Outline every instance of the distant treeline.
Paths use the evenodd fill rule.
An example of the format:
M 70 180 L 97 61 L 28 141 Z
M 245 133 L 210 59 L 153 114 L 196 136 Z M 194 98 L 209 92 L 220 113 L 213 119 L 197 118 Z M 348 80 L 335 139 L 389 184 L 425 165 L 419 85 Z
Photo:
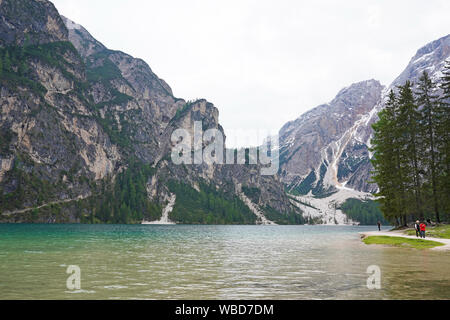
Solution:
M 134 159 L 131 159 L 128 169 L 118 175 L 114 183 L 105 183 L 97 199 L 90 205 L 94 207 L 90 212 L 90 216 L 82 218 L 81 222 L 86 223 L 102 223 L 131 224 L 140 223 L 144 220 L 152 221 L 160 218 L 162 209 L 160 205 L 149 200 L 146 189 L 146 185 L 149 178 L 154 174 L 154 170 L 150 165 L 142 163 Z
M 390 92 L 386 106 L 379 114 L 379 121 L 373 125 L 374 135 L 372 142 L 374 155 L 372 162 L 374 167 L 373 180 L 379 187 L 378 196 L 381 210 L 386 218 L 398 225 L 404 225 L 409 221 L 431 219 L 437 222 L 450 221 L 450 181 L 449 177 L 450 161 L 450 62 L 447 62 L 439 86 L 424 72 L 415 86 L 409 81 L 398 87 L 398 93 Z
M 380 209 L 380 205 L 377 201 L 371 200 L 362 200 L 351 198 L 345 201 L 339 208 L 347 215 L 347 217 L 353 221 L 357 221 L 362 225 L 376 225 L 379 220 L 383 225 L 387 225 L 390 223 L 384 218 Z
M 199 191 L 190 186 L 190 185 L 173 180 L 169 180 L 168 186 L 171 192 L 176 194 L 176 201 L 173 210 L 169 215 L 171 220 L 182 224 L 255 224 L 256 217 L 240 198 L 227 194 L 204 182 L 199 183 Z

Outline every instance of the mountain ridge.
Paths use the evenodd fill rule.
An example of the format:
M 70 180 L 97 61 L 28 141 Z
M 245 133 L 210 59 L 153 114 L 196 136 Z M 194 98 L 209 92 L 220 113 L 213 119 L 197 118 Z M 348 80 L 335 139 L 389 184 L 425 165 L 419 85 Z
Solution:
M 450 54 L 450 34 L 419 49 L 406 68 L 387 88 L 374 79 L 358 82 L 341 89 L 331 101 L 312 109 L 284 125 L 280 131 L 280 175 L 261 176 L 261 165 L 210 165 L 176 166 L 170 161 L 171 135 L 175 129 L 183 128 L 192 133 L 194 122 L 203 121 L 203 130 L 216 129 L 226 138 L 219 120 L 219 110 L 207 100 L 188 101 L 175 97 L 169 85 L 155 74 L 146 62 L 120 51 L 108 49 L 82 26 L 59 14 L 51 2 L 44 0 L 1 0 L 0 5 L 0 58 L 7 63 L 0 74 L 0 104 L 2 108 L 0 123 L 0 222 L 39 222 L 138 223 L 142 220 L 159 222 L 164 211 L 167 215 L 161 220 L 183 223 L 300 223 L 321 221 L 325 223 L 347 223 L 344 215 L 335 210 L 332 218 L 328 208 L 349 198 L 372 199 L 371 193 L 378 187 L 370 182 L 371 158 L 370 148 L 371 128 L 384 104 L 387 92 L 405 79 L 415 80 L 423 70 L 430 70 L 432 78 L 437 79 L 444 61 Z M 315 201 L 313 206 L 303 205 Z

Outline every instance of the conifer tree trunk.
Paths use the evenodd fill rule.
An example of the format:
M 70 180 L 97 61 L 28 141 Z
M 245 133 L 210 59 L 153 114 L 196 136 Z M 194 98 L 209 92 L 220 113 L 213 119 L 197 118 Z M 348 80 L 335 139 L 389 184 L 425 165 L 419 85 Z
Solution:
M 436 169 L 437 165 L 436 160 L 436 137 L 435 132 L 438 121 L 437 115 L 439 103 L 437 99 L 438 97 L 432 93 L 435 89 L 435 85 L 429 77 L 426 70 L 420 78 L 418 86 L 417 99 L 423 115 L 420 125 L 424 128 L 419 132 L 423 132 L 424 140 L 425 169 L 429 173 L 432 191 L 432 204 L 437 222 L 440 222 L 439 205 L 439 196 L 437 192 L 437 188 Z

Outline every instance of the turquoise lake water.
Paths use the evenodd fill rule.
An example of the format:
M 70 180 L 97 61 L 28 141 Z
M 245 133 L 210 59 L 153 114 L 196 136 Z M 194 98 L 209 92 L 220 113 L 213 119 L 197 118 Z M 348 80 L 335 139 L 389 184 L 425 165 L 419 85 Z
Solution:
M 181 225 L 167 226 L 145 225 L 0 225 L 0 299 L 450 299 L 450 253 L 425 250 L 390 248 L 379 246 L 368 246 L 361 242 L 358 232 L 372 230 L 376 227 L 340 226 L 195 226 Z M 70 265 L 77 265 L 81 271 L 81 290 L 69 290 L 65 284 L 69 275 L 65 272 Z M 367 268 L 372 265 L 378 265 L 381 271 L 381 290 L 368 290 L 366 283 L 368 277 Z

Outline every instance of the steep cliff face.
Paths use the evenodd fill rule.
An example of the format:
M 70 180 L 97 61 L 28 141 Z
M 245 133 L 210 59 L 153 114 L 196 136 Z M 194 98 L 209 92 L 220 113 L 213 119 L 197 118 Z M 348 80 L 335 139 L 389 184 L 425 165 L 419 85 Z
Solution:
M 277 177 L 261 177 L 258 166 L 242 165 L 174 165 L 170 158 L 172 132 L 180 127 L 192 130 L 194 121 L 202 121 L 204 130 L 214 127 L 224 133 L 218 121 L 218 110 L 210 103 L 204 100 L 189 102 L 174 97 L 171 88 L 161 79 L 156 76 L 145 62 L 119 51 L 111 51 L 95 39 L 83 27 L 60 15 L 49 1 L 27 0 L 12 1 L 2 0 L 0 4 L 1 11 L 0 32 L 0 57 L 5 63 L 1 71 L 0 103 L 1 107 L 0 129 L 2 133 L 0 144 L 0 201 L 1 221 L 80 222 L 137 222 L 143 219 L 156 220 L 169 199 L 175 214 L 182 201 L 179 184 L 215 198 L 215 204 L 224 211 L 242 208 L 242 187 L 258 190 L 259 198 L 254 197 L 246 210 L 267 212 L 282 222 L 284 216 L 298 215 L 286 196 Z M 265 222 L 255 213 L 252 218 L 248 216 L 226 217 L 237 222 Z M 214 219 L 210 217 L 208 221 L 229 221 Z M 183 221 L 183 217 L 178 214 L 177 219 Z M 198 208 L 189 209 L 203 213 Z
M 64 41 L 68 40 L 68 33 L 60 16 L 52 3 L 48 1 L 30 1 L 2 0 L 0 3 L 0 31 L 1 37 L 0 42 L 0 46 L 4 47 L 8 45 L 41 44 L 57 41 Z
M 74 199 L 86 198 L 92 194 L 92 182 L 103 178 L 112 173 L 120 157 L 116 147 L 92 115 L 91 98 L 85 89 L 86 79 L 84 64 L 78 52 L 68 40 L 68 33 L 61 18 L 52 4 L 46 1 L 2 1 L 0 7 L 2 11 L 1 52 L 2 62 L 0 99 L 1 111 L 0 126 L 2 134 L 2 151 L 0 157 L 1 209 L 6 212 L 36 207 L 51 203 L 64 203 Z
M 69 38 L 81 55 L 86 65 L 87 80 L 89 84 L 88 93 L 92 96 L 94 107 L 101 122 L 115 143 L 120 146 L 124 154 L 136 156 L 143 161 L 151 163 L 158 158 L 160 151 L 159 138 L 169 121 L 186 102 L 173 96 L 171 88 L 161 79 L 156 76 L 144 61 L 132 57 L 122 52 L 109 50 L 96 40 L 81 26 L 64 17 L 63 18 L 68 28 Z

